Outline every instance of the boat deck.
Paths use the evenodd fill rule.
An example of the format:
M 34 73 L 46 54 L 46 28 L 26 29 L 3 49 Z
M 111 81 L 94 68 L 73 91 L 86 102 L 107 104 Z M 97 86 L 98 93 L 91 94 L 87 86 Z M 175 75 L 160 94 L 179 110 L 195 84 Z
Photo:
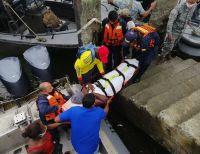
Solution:
M 27 142 L 27 139 L 24 139 L 21 135 L 23 129 L 27 126 L 27 122 L 35 121 L 35 120 L 39 119 L 39 114 L 36 106 L 35 99 L 33 99 L 23 105 L 19 108 L 16 106 L 5 112 L 6 113 L 0 112 L 1 119 L 0 117 L 0 153 L 13 154 L 26 154 L 26 151 L 25 146 Z M 100 135 L 101 143 L 100 148 L 100 152 L 103 154 L 111 153 L 114 154 L 129 154 L 129 152 L 117 134 L 113 129 L 109 122 L 107 120 L 103 120 L 101 124 Z M 70 151 L 71 154 L 74 154 L 74 150 L 71 143 L 70 138 L 70 129 L 65 129 L 59 128 L 61 140 L 60 142 L 63 146 L 63 152 Z M 19 125 L 15 125 L 13 117 L 17 114 L 23 112 L 26 114 L 26 122 Z M 63 93 L 67 95 L 67 91 L 64 89 L 60 89 Z

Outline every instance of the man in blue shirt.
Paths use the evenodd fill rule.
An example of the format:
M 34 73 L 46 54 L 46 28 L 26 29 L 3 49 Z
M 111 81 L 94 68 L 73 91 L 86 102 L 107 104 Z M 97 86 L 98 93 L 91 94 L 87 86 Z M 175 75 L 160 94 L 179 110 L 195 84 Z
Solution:
M 108 113 L 110 103 L 112 98 L 109 99 L 106 104 L 105 108 L 103 109 L 99 107 L 95 107 L 95 98 L 94 94 L 90 93 L 85 95 L 82 101 L 83 107 L 73 107 L 66 111 L 62 113 L 58 116 L 55 118 L 55 122 L 64 122 L 69 121 L 71 122 L 72 136 L 71 135 L 72 144 L 75 150 L 78 154 L 93 154 L 98 152 L 99 140 L 100 142 L 99 133 L 101 121 L 101 120 L 105 118 L 107 113 Z

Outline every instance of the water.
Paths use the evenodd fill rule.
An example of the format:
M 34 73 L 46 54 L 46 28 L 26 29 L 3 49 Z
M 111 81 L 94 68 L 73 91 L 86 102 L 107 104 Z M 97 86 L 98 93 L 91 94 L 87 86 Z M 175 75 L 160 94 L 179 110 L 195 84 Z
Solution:
M 123 115 L 122 115 L 115 109 L 114 109 L 111 104 L 110 112 L 109 110 L 108 118 L 112 126 L 119 136 L 130 152 L 132 154 L 170 154 L 167 150 L 162 147 L 151 138 L 147 135 L 141 130 L 127 121 Z
M 74 69 L 74 64 L 76 59 L 76 55 L 77 49 L 62 49 L 48 48 L 49 53 L 51 60 L 51 65 L 53 73 L 53 78 L 61 78 L 67 74 L 72 82 L 77 81 L 76 77 L 76 73 Z

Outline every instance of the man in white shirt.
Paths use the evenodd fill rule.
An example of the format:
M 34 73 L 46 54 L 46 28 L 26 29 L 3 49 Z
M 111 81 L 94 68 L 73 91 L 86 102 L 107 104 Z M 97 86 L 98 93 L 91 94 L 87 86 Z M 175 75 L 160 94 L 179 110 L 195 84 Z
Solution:
M 135 21 L 137 19 L 138 15 L 141 15 L 143 17 L 147 17 L 156 6 L 156 2 L 152 2 L 150 7 L 149 9 L 145 11 L 140 2 L 139 2 L 135 0 L 107 0 L 109 4 L 113 4 L 119 7 L 119 9 L 121 9 L 128 8 L 130 12 L 130 15 L 133 21 Z

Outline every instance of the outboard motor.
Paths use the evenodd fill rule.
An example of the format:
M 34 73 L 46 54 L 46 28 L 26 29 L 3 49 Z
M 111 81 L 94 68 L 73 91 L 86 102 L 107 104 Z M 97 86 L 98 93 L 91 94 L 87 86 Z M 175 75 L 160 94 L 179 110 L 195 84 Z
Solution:
M 23 54 L 23 55 L 25 59 L 28 63 L 31 68 L 32 72 L 35 76 L 39 78 L 39 80 L 43 82 L 46 81 L 50 82 L 52 81 L 52 77 L 50 63 L 50 58 L 46 47 L 39 45 L 35 46 L 34 46 L 26 50 Z
M 0 78 L 3 83 L 9 92 L 16 97 L 20 97 L 24 96 L 28 92 L 30 85 L 28 79 L 21 68 L 21 66 L 18 58 L 16 57 L 8 57 L 0 60 Z

